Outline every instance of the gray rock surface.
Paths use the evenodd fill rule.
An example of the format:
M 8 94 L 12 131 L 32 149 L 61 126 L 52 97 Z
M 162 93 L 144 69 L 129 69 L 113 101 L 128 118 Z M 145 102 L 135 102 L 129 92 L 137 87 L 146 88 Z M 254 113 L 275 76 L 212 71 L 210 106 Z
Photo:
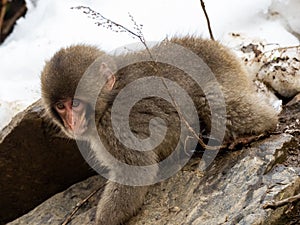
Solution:
M 278 210 L 264 209 L 263 205 L 267 202 L 281 198 L 285 198 L 293 195 L 300 189 L 299 168 L 293 167 L 287 167 L 277 164 L 285 160 L 288 146 L 296 144 L 292 136 L 287 134 L 272 136 L 240 151 L 224 153 L 217 158 L 209 170 L 203 173 L 198 170 L 199 158 L 195 158 L 180 172 L 170 179 L 152 187 L 140 212 L 128 222 L 129 225 L 138 224 L 203 224 L 207 225 L 226 224 L 269 224 L 270 220 L 273 225 L 284 212 L 282 209 Z M 61 224 L 72 211 L 74 206 L 102 184 L 102 180 L 97 176 L 89 179 L 72 187 L 64 192 L 56 195 L 26 215 L 8 225 L 39 224 Z M 88 201 L 73 217 L 71 224 L 93 224 L 96 204 L 101 192 L 100 190 L 95 196 Z
M 276 135 L 253 145 L 251 148 L 246 148 L 241 151 L 228 153 L 217 158 L 211 168 L 201 176 L 197 176 L 197 170 L 189 169 L 183 171 L 166 182 L 154 187 L 155 200 L 151 199 L 144 207 L 141 213 L 128 224 L 191 224 L 195 225 L 202 224 L 208 225 L 223 224 L 263 224 L 275 214 L 280 217 L 279 213 L 269 210 L 265 210 L 262 206 L 268 201 L 273 200 L 280 196 L 284 198 L 293 195 L 300 187 L 299 172 L 299 168 L 286 168 L 276 165 L 280 160 L 284 160 L 284 156 L 287 149 L 285 146 L 293 143 L 291 135 Z M 149 215 L 143 217 L 143 212 L 147 212 Z

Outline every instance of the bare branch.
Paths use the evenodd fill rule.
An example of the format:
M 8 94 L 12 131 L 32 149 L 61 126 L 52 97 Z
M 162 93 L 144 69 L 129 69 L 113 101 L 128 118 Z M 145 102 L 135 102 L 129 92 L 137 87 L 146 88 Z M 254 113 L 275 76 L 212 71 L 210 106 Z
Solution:
M 177 110 L 180 117 L 181 118 L 188 129 L 192 134 L 198 141 L 198 142 L 201 146 L 202 147 L 208 150 L 219 150 L 221 148 L 227 147 L 225 146 L 212 146 L 206 145 L 203 141 L 195 131 L 190 125 L 183 115 L 177 104 L 175 100 L 171 94 L 167 85 L 164 78 L 161 78 L 163 83 L 166 88 L 171 99 L 176 109 Z
M 142 33 L 142 25 L 138 25 L 131 14 L 129 14 L 129 16 L 134 24 L 134 28 L 137 32 L 137 33 L 116 22 L 109 19 L 104 16 L 100 13 L 93 10 L 89 7 L 83 6 L 76 6 L 78 7 L 73 7 L 70 9 L 75 9 L 82 10 L 82 12 L 88 15 L 91 15 L 92 20 L 100 20 L 94 23 L 98 26 L 102 26 L 115 32 L 126 32 L 130 34 L 133 38 L 138 38 L 140 41 L 144 46 L 151 57 L 152 59 L 152 55 L 149 48 L 146 43 L 146 41 Z
M 67 225 L 72 219 L 72 218 L 81 207 L 93 196 L 106 185 L 104 184 L 101 185 L 95 190 L 91 193 L 85 198 L 82 201 L 78 202 L 73 210 L 69 215 L 64 221 L 61 225 Z
M 201 6 L 205 15 L 207 22 L 208 27 L 211 40 L 215 40 L 213 35 L 211 27 L 209 18 L 206 10 L 204 1 L 202 0 L 200 0 Z
M 262 207 L 265 209 L 269 209 L 267 208 L 275 209 L 282 206 L 286 205 L 290 203 L 292 203 L 300 200 L 300 194 L 297 194 L 297 195 L 290 197 L 280 201 L 267 203 Z
M 279 51 L 279 52 L 288 50 L 289 49 L 300 49 L 300 45 L 295 45 L 297 46 L 290 46 L 284 47 L 280 47 L 266 51 L 261 54 L 265 54 L 270 52 Z

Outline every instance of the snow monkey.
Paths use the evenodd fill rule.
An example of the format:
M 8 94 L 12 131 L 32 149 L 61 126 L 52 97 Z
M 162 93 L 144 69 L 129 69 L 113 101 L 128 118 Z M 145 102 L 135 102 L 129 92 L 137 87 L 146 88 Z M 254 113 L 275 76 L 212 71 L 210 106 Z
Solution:
M 112 178 L 108 180 L 96 210 L 96 225 L 115 225 L 124 223 L 137 212 L 142 205 L 147 191 L 147 185 L 129 185 L 116 181 L 124 179 L 126 171 L 116 168 L 116 164 L 108 156 L 107 151 L 116 161 L 135 166 L 145 166 L 152 165 L 151 170 L 142 175 L 154 180 L 156 175 L 160 169 L 157 162 L 168 157 L 176 147 L 180 139 L 181 116 L 172 102 L 151 95 L 139 101 L 130 109 L 129 124 L 130 130 L 138 139 L 147 139 L 151 134 L 151 119 L 156 118 L 161 118 L 168 129 L 164 134 L 162 142 L 151 151 L 140 151 L 130 148 L 122 143 L 116 136 L 111 122 L 113 103 L 122 89 L 137 79 L 153 76 L 172 80 L 185 90 L 192 99 L 202 125 L 208 133 L 211 128 L 211 116 L 210 107 L 207 102 L 207 98 L 194 80 L 182 70 L 168 64 L 150 60 L 146 61 L 133 63 L 125 66 L 119 66 L 125 61 L 131 61 L 149 53 L 145 51 L 132 52 L 114 57 L 112 64 L 105 62 L 98 62 L 97 69 L 91 70 L 95 77 L 104 77 L 105 82 L 100 91 L 96 81 L 91 78 L 81 95 L 76 94 L 77 87 L 84 73 L 95 60 L 107 55 L 95 46 L 83 45 L 74 45 L 58 51 L 46 64 L 41 75 L 42 102 L 46 110 L 46 116 L 53 122 L 60 127 L 64 134 L 73 139 L 81 139 L 88 142 L 97 162 L 107 168 Z M 222 117 L 226 124 L 224 142 L 229 143 L 241 138 L 245 138 L 264 133 L 276 127 L 277 121 L 277 112 L 265 102 L 258 100 L 258 96 L 250 80 L 244 67 L 231 51 L 216 41 L 193 37 L 183 37 L 170 39 L 150 48 L 150 53 L 161 45 L 176 44 L 181 46 L 199 56 L 208 66 L 213 73 L 223 94 L 226 107 L 226 116 Z M 97 95 L 98 97 L 94 105 L 90 101 L 90 96 Z M 141 172 L 132 173 L 131 176 L 138 180 Z M 197 65 L 188 64 L 194 69 L 197 73 Z M 175 56 L 176 60 L 185 62 L 183 58 Z M 103 144 L 99 146 L 96 140 L 100 138 Z M 132 90 L 133 95 L 136 90 Z

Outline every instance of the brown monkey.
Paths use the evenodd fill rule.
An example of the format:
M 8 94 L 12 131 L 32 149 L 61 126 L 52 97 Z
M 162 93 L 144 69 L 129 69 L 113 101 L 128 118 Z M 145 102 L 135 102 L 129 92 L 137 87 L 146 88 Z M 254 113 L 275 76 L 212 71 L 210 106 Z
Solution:
M 108 224 L 112 225 L 123 223 L 134 215 L 143 202 L 147 189 L 139 180 L 148 178 L 150 183 L 155 180 L 160 168 L 157 164 L 159 160 L 164 159 L 171 154 L 179 141 L 183 149 L 184 141 L 180 135 L 180 115 L 173 103 L 154 96 L 150 96 L 135 103 L 130 112 L 129 125 L 132 133 L 142 140 L 152 135 L 149 123 L 155 118 L 162 118 L 168 129 L 165 133 L 159 125 L 160 121 L 151 124 L 157 128 L 156 136 L 164 135 L 163 141 L 151 151 L 138 151 L 125 145 L 115 136 L 113 126 L 111 121 L 114 102 L 120 92 L 132 82 L 140 78 L 155 76 L 172 80 L 179 84 L 192 98 L 201 121 L 207 131 L 210 131 L 211 113 L 206 97 L 195 81 L 180 69 L 165 63 L 154 62 L 147 52 L 140 52 L 117 56 L 114 60 L 117 72 L 110 63 L 99 61 L 95 68 L 90 71 L 95 77 L 91 77 L 81 93 L 76 95 L 76 90 L 83 75 L 90 65 L 99 57 L 106 55 L 95 47 L 78 45 L 59 50 L 46 65 L 41 77 L 42 98 L 48 117 L 61 127 L 62 131 L 71 138 L 79 138 L 88 142 L 98 161 L 109 169 L 110 177 L 97 207 L 96 224 L 101 225 Z M 216 77 L 224 96 L 227 111 L 226 115 L 219 115 L 221 119 L 226 121 L 225 142 L 234 141 L 238 139 L 265 132 L 274 128 L 277 122 L 277 114 L 273 108 L 265 103 L 260 101 L 241 63 L 229 50 L 217 42 L 193 37 L 174 38 L 149 50 L 153 52 L 159 51 L 159 47 L 170 44 L 178 44 L 188 49 L 203 59 Z M 118 166 L 118 161 L 132 166 L 152 166 L 150 170 L 133 170 L 129 173 Z M 106 81 L 100 94 L 96 79 L 96 77 L 104 77 Z M 98 95 L 94 112 L 89 96 Z M 131 63 L 135 59 L 148 56 L 149 61 Z M 132 177 L 134 185 L 127 185 L 126 178 Z M 113 161 L 108 155 L 104 148 L 108 150 L 117 162 Z M 100 136 L 103 146 L 99 146 L 96 135 Z M 92 122 L 96 123 L 96 134 L 93 130 Z M 176 56 L 176 60 L 186 62 L 183 58 Z M 189 67 L 195 66 L 195 71 L 199 70 L 197 65 L 189 65 Z M 208 95 L 214 95 L 214 92 L 207 91 Z M 172 171 L 176 166 L 170 165 Z M 126 135 L 124 139 L 131 139 Z M 133 96 L 136 90 L 132 90 Z
M 91 106 L 89 102 L 89 97 L 98 91 L 92 88 L 86 88 L 87 92 L 79 99 L 74 98 L 77 86 L 84 73 L 93 62 L 104 54 L 95 47 L 82 45 L 77 45 L 58 51 L 45 66 L 42 72 L 41 79 L 42 100 L 46 110 L 46 116 L 62 129 L 63 132 L 70 138 L 80 137 L 81 140 L 87 141 L 94 152 L 96 158 L 101 164 L 111 170 L 109 175 L 116 180 L 121 180 L 125 178 L 124 171 L 118 170 L 114 170 L 114 165 L 106 155 L 105 151 L 99 146 L 93 133 L 91 124 L 93 120 L 97 123 L 99 135 L 104 138 L 104 143 L 109 150 L 111 154 L 119 160 L 132 165 L 143 165 L 154 164 L 158 160 L 155 152 L 144 152 L 132 151 L 120 145 L 114 137 L 112 128 L 109 124 L 110 120 L 109 112 L 111 107 L 105 107 L 110 103 L 111 97 L 107 92 L 114 92 L 113 87 L 118 85 L 116 81 L 116 76 L 106 64 L 101 63 L 96 75 L 103 76 L 108 79 L 105 85 L 97 103 L 95 115 L 91 111 Z M 144 197 L 147 191 L 147 187 L 136 187 L 127 185 L 123 185 L 112 181 L 108 181 L 98 206 L 96 217 L 96 224 L 111 225 L 122 223 L 135 214 L 138 208 L 142 205 Z M 152 177 L 156 174 L 157 166 L 148 173 L 153 173 Z M 149 176 L 151 180 L 151 174 L 144 174 L 144 177 Z M 141 174 L 132 174 L 133 177 L 137 177 Z M 91 84 L 94 84 L 92 79 Z

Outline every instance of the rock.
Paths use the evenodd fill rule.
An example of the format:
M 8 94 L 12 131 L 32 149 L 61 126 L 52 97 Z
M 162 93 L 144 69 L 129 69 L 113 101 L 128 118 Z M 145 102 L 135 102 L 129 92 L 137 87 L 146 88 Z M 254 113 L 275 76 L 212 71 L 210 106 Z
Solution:
M 274 93 L 270 91 L 265 84 L 260 81 L 256 80 L 255 79 L 254 84 L 255 88 L 259 95 L 261 101 L 264 101 L 268 103 L 266 104 L 272 105 L 273 108 L 279 113 L 281 112 L 282 108 L 282 100 L 279 100 Z
M 229 153 L 222 156 L 215 160 L 213 166 L 205 173 L 203 177 L 195 176 L 196 171 L 184 170 L 164 183 L 155 186 L 151 192 L 150 197 L 155 199 L 148 200 L 141 213 L 129 222 L 130 225 L 137 224 L 203 224 L 207 225 L 224 224 L 255 224 L 264 223 L 276 213 L 262 208 L 265 202 L 275 199 L 280 196 L 288 197 L 294 194 L 300 187 L 299 172 L 299 168 L 286 168 L 274 166 L 284 159 L 286 150 L 285 145 L 294 141 L 291 135 L 277 135 L 255 144 L 250 148 L 246 148 L 241 151 Z M 176 206 L 182 210 L 178 213 L 168 213 L 168 209 Z M 155 216 L 157 212 L 166 215 L 157 220 Z M 146 210 L 147 216 L 143 215 Z
M 230 46 L 238 56 L 244 63 L 248 72 L 249 78 L 254 81 L 259 81 L 265 84 L 272 92 L 285 98 L 291 98 L 300 92 L 300 61 L 299 46 L 283 47 L 279 47 L 275 44 L 266 43 L 264 40 L 256 40 L 248 38 L 240 34 L 236 35 L 231 34 L 231 38 L 234 37 L 231 41 Z M 273 97 L 270 98 L 271 102 Z
M 300 102 L 300 92 L 299 94 L 295 96 L 292 100 L 287 103 L 287 106 L 291 106 L 297 104 L 299 104 Z
M 284 97 L 289 98 L 293 97 L 300 92 L 300 70 L 299 72 L 300 64 L 300 56 L 297 52 L 297 48 L 293 49 L 283 49 L 275 50 L 268 56 L 267 61 L 261 68 L 257 75 L 257 78 L 267 85 L 271 87 L 275 92 Z
M 69 214 L 72 212 L 76 205 L 89 195 L 90 193 L 98 188 L 103 186 L 105 180 L 99 176 L 94 176 L 82 182 L 74 185 L 65 191 L 61 193 L 57 194 L 36 208 L 26 215 L 8 224 L 13 225 L 25 225 L 44 224 L 42 225 L 51 224 L 62 224 Z M 83 205 L 75 215 L 76 219 L 76 224 L 85 225 L 93 225 L 93 221 L 95 220 L 95 208 L 99 198 L 101 197 L 102 189 L 100 189 L 95 195 L 91 197 L 87 203 Z M 71 222 L 74 224 L 74 221 Z
M 74 141 L 64 139 L 57 136 L 57 131 L 46 122 L 42 117 L 43 109 L 39 102 L 37 102 L 15 117 L 9 125 L 0 132 L 0 209 L 0 224 L 10 221 L 26 213 L 53 195 L 65 189 L 71 185 L 85 179 L 94 173 L 83 159 L 77 149 Z
M 265 203 L 281 200 L 298 194 L 300 190 L 300 124 L 299 120 L 300 114 L 299 101 L 290 105 L 285 105 L 280 115 L 278 127 L 275 133 L 269 137 L 252 143 L 240 150 L 220 152 L 209 168 L 205 171 L 199 171 L 200 156 L 195 155 L 183 169 L 171 178 L 151 187 L 143 205 L 137 215 L 128 221 L 127 225 L 156 224 L 187 224 L 194 225 L 203 224 L 208 225 L 223 224 L 256 225 L 299 224 L 300 201 L 273 209 L 264 209 Z M 10 211 L 1 206 L 0 213 L 3 209 L 8 214 L 18 212 L 18 207 L 12 203 L 17 200 L 19 205 L 24 208 L 28 198 L 31 202 L 36 197 L 45 197 L 64 189 L 68 186 L 66 180 L 70 183 L 78 179 L 80 173 L 79 169 L 80 165 L 87 165 L 83 162 L 78 164 L 76 157 L 71 159 L 77 151 L 76 146 L 71 146 L 71 142 L 55 136 L 55 132 L 47 126 L 40 116 L 42 110 L 37 102 L 23 114 L 18 115 L 10 126 L 15 128 L 15 132 L 5 132 L 10 128 L 5 129 L 0 139 L 0 186 L 1 205 L 6 200 L 5 205 L 10 206 Z M 73 211 L 77 204 L 81 207 L 73 216 L 70 225 L 90 225 L 94 224 L 96 206 L 103 189 L 104 180 L 98 175 L 76 184 L 64 191 L 50 198 L 25 215 L 8 224 L 11 225 L 39 225 L 55 225 L 62 224 Z M 81 178 L 88 176 L 89 169 L 82 169 Z M 86 197 L 98 189 L 96 194 L 89 198 Z M 53 143 L 57 143 L 58 149 L 52 149 Z M 66 159 L 75 160 L 76 164 L 65 160 Z M 6 154 L 16 157 L 11 159 Z M 45 181 L 52 182 L 51 186 Z M 64 183 L 64 187 L 57 185 Z M 26 194 L 22 195 L 23 189 Z M 86 202 L 81 204 L 85 198 Z M 66 161 L 71 168 L 66 165 Z
M 208 225 L 223 224 L 274 224 L 286 212 L 281 208 L 276 210 L 264 209 L 263 205 L 267 202 L 291 196 L 300 189 L 300 167 L 286 167 L 281 164 L 286 158 L 288 146 L 296 144 L 292 136 L 287 134 L 272 136 L 240 151 L 223 153 L 216 159 L 211 167 L 204 174 L 198 171 L 199 158 L 193 158 L 184 169 L 171 178 L 151 187 L 141 211 L 127 223 L 128 225 L 151 224 L 204 224 Z M 104 183 L 97 176 L 77 184 L 64 192 L 56 195 L 26 215 L 7 225 L 43 224 L 60 225 L 72 211 L 74 206 Z M 101 190 L 95 195 L 73 216 L 72 225 L 93 224 L 95 217 L 96 204 L 101 194 Z

